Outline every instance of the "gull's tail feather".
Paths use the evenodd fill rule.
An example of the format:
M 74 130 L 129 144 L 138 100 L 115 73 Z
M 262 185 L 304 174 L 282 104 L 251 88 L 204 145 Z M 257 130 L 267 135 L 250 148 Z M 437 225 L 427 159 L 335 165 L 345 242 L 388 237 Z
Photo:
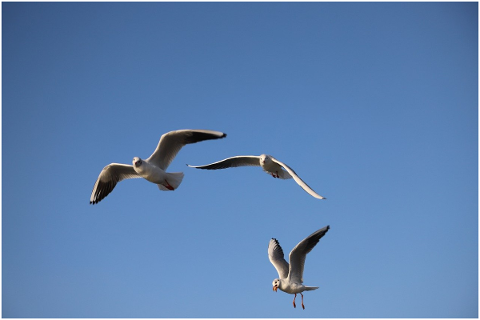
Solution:
M 305 291 L 309 291 L 318 289 L 320 287 L 305 286 Z
M 177 172 L 173 173 L 167 173 L 166 182 L 165 184 L 158 184 L 159 189 L 163 191 L 169 191 L 177 189 L 183 180 L 184 174 L 183 172 Z

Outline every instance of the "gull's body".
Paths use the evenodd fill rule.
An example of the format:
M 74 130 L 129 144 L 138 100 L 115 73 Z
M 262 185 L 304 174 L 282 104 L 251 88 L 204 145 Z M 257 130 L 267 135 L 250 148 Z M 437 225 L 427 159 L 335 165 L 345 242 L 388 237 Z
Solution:
M 187 165 L 194 168 L 211 170 L 218 169 L 224 169 L 232 167 L 247 166 L 261 166 L 263 170 L 274 178 L 287 179 L 293 178 L 297 183 L 301 187 L 309 194 L 318 199 L 326 199 L 318 194 L 310 187 L 296 174 L 294 170 L 282 162 L 269 155 L 263 154 L 259 156 L 238 156 L 232 157 L 206 165 L 200 166 L 195 166 Z
M 217 139 L 226 137 L 226 134 L 218 131 L 204 130 L 178 130 L 166 133 L 162 135 L 156 148 L 150 157 L 144 160 L 138 157 L 133 158 L 132 165 L 112 163 L 104 167 L 99 175 L 92 191 L 90 199 L 90 204 L 95 204 L 102 200 L 113 190 L 117 183 L 125 179 L 138 178 L 143 178 L 150 182 L 157 184 L 161 191 L 174 190 L 179 186 L 182 181 L 184 174 L 180 172 L 169 173 L 165 171 L 176 155 L 184 145 L 198 142 L 206 140 Z
M 303 285 L 303 273 L 306 256 L 316 245 L 319 241 L 331 227 L 327 226 L 316 231 L 296 245 L 294 249 L 290 252 L 289 258 L 290 264 L 285 260 L 283 251 L 278 241 L 274 238 L 270 239 L 268 250 L 269 259 L 279 274 L 279 278 L 274 279 L 272 284 L 274 292 L 278 289 L 290 294 L 294 294 L 293 306 L 296 307 L 295 302 L 296 295 L 300 293 L 302 297 L 302 307 L 305 309 L 303 302 L 303 291 L 317 290 L 318 287 L 307 286 Z

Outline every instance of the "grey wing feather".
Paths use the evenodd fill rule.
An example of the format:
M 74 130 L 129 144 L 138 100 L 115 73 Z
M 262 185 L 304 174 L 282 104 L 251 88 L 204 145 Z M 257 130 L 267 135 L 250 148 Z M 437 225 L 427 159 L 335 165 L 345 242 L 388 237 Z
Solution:
M 146 161 L 155 165 L 164 170 L 168 167 L 171 162 L 175 157 L 182 147 L 188 144 L 196 143 L 201 141 L 214 139 L 218 139 L 226 137 L 226 134 L 222 132 L 209 130 L 194 130 L 186 129 L 184 130 L 171 131 L 162 135 L 156 149 Z
M 142 178 L 136 172 L 133 167 L 134 166 L 124 164 L 112 163 L 103 168 L 97 179 L 92 191 L 90 199 L 90 204 L 95 204 L 99 202 L 107 196 L 113 190 L 117 183 L 125 179 L 136 178 Z
M 303 283 L 303 275 L 304 267 L 306 256 L 316 245 L 319 241 L 326 233 L 331 227 L 327 226 L 323 228 L 316 231 L 307 237 L 295 246 L 290 253 L 289 258 L 290 263 L 289 276 L 290 280 L 296 282 Z
M 289 265 L 284 258 L 284 254 L 282 249 L 277 239 L 273 238 L 272 238 L 269 243 L 268 252 L 270 262 L 271 262 L 277 271 L 279 275 L 280 278 L 283 279 L 287 278 L 289 273 Z
M 260 166 L 260 157 L 256 156 L 236 156 L 228 158 L 209 164 L 200 166 L 196 166 L 188 165 L 190 167 L 201 169 L 213 170 L 216 169 L 224 169 L 232 167 L 247 166 Z
M 271 156 L 273 162 L 275 162 L 284 168 L 293 178 L 297 183 L 300 186 L 308 193 L 314 197 L 318 199 L 325 199 L 327 198 L 321 196 L 318 194 L 310 187 L 297 175 L 295 171 L 284 163 L 272 157 Z

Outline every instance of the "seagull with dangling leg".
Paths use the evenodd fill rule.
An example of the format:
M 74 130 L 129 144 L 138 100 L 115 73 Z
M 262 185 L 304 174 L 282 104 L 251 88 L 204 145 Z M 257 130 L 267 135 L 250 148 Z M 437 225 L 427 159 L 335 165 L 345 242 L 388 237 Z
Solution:
M 290 294 L 294 294 L 293 305 L 296 308 L 295 300 L 298 293 L 300 293 L 302 298 L 302 308 L 305 309 L 303 301 L 303 291 L 317 290 L 320 287 L 307 286 L 303 285 L 303 273 L 306 256 L 316 245 L 322 237 L 326 234 L 330 227 L 328 226 L 316 231 L 300 242 L 294 247 L 290 253 L 289 258 L 290 264 L 285 260 L 283 251 L 277 239 L 273 238 L 270 240 L 268 250 L 269 259 L 279 274 L 279 278 L 274 279 L 272 283 L 275 293 L 279 289 Z

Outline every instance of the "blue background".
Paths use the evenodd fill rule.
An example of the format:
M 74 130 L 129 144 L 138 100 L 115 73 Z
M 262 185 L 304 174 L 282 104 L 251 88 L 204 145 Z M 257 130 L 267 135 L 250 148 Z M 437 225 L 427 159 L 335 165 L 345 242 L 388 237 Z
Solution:
M 8 3 L 2 3 L 2 106 L 2 212 L 2 317 L 477 317 L 478 309 L 478 3 Z M 228 138 L 185 146 L 168 169 L 185 173 L 184 181 L 175 192 L 162 192 L 154 185 L 139 179 L 121 182 L 110 195 L 96 206 L 89 205 L 90 192 L 102 168 L 112 162 L 131 163 L 133 156 L 149 157 L 164 132 L 189 128 L 226 131 Z M 272 291 L 271 281 L 278 275 L 266 256 L 269 239 L 278 238 L 286 254 L 302 239 L 327 224 L 332 228 L 307 257 L 304 277 L 306 285 L 321 287 L 305 294 L 305 310 L 292 308 L 293 295 Z M 252 167 L 212 171 L 190 169 L 184 164 L 201 165 L 237 155 L 257 155 L 268 153 L 291 166 L 312 188 L 328 200 L 313 199 L 292 180 L 279 181 Z

